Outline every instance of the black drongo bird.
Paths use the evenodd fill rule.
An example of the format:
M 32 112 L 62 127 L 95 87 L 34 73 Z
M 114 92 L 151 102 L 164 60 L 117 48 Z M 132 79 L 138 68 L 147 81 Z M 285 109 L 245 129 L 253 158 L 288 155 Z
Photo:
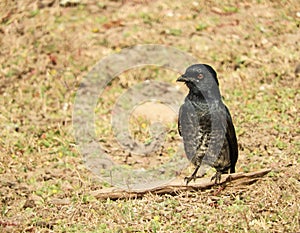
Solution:
M 235 130 L 229 110 L 222 101 L 216 72 L 211 66 L 204 64 L 195 64 L 187 68 L 186 72 L 176 80 L 179 82 L 184 82 L 190 90 L 185 99 L 184 104 L 180 107 L 178 121 L 178 129 L 179 133 L 183 138 L 185 152 L 188 158 L 195 166 L 195 170 L 191 176 L 185 178 L 186 184 L 198 178 L 197 173 L 202 163 L 210 166 L 216 168 L 216 173 L 212 178 L 216 183 L 220 183 L 221 174 L 235 172 L 235 167 L 238 157 L 238 148 Z

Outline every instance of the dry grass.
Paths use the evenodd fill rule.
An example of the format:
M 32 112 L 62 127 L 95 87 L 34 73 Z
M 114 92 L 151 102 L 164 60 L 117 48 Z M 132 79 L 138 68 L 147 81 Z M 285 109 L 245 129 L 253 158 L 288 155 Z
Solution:
M 57 1 L 50 7 L 39 8 L 38 1 L 2 1 L 0 5 L 0 95 L 0 199 L 0 232 L 252 232 L 300 232 L 300 176 L 299 117 L 300 80 L 293 72 L 299 63 L 300 2 L 296 0 L 286 1 L 168 1 L 82 1 L 80 5 L 65 8 L 59 7 Z M 72 134 L 72 110 L 77 88 L 85 74 L 99 60 L 126 47 L 144 43 L 162 44 L 173 46 L 196 56 L 201 62 L 211 64 L 218 71 L 222 94 L 232 113 L 237 130 L 240 149 L 240 158 L 237 165 L 237 171 L 253 171 L 263 168 L 274 168 L 268 176 L 249 186 L 230 186 L 216 195 L 216 188 L 205 192 L 191 192 L 181 193 L 176 196 L 161 196 L 149 195 L 141 199 L 110 201 L 96 200 L 91 191 L 105 187 L 85 167 Z M 116 98 L 129 87 L 145 79 L 160 79 L 175 85 L 177 74 L 159 69 L 147 68 L 132 71 L 113 82 L 105 95 L 101 96 L 96 112 L 99 117 L 98 134 L 104 147 L 113 155 L 127 155 L 112 138 L 110 124 L 110 111 Z M 162 159 L 173 152 L 180 140 L 176 132 L 176 123 L 171 121 L 169 135 L 162 151 Z M 148 125 L 140 118 L 132 126 L 140 139 L 148 131 L 138 130 L 139 124 Z

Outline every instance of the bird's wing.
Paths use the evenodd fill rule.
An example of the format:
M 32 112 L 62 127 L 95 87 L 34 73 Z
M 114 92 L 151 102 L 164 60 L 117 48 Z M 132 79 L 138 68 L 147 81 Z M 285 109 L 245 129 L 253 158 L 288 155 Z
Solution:
M 223 150 L 225 140 L 228 141 L 227 134 L 227 112 L 225 108 L 223 103 L 219 101 L 214 101 L 216 102 L 211 102 L 209 106 L 209 115 L 211 123 L 211 126 L 209 126 L 210 130 L 210 137 L 208 145 L 208 150 L 206 154 L 208 156 L 204 157 L 204 161 L 212 166 L 223 166 L 223 162 L 224 163 L 230 162 L 225 160 L 226 158 L 227 157 L 223 158 L 225 151 L 221 151 Z M 226 153 L 230 154 L 230 152 L 226 150 Z M 228 160 L 229 160 L 229 156 L 228 155 Z M 224 161 L 219 160 L 223 159 Z
M 179 133 L 183 138 L 185 152 L 189 160 L 191 160 L 195 154 L 195 153 L 197 149 L 197 132 L 199 129 L 199 124 L 198 120 L 197 115 L 193 106 L 190 102 L 189 100 L 186 100 L 184 104 L 180 107 L 179 113 L 178 124 L 178 129 Z
M 235 165 L 237 161 L 238 157 L 238 145 L 235 130 L 230 113 L 227 107 L 225 105 L 227 120 L 226 119 L 227 124 L 226 137 L 229 144 L 230 154 L 231 167 L 230 172 L 233 173 L 235 172 Z

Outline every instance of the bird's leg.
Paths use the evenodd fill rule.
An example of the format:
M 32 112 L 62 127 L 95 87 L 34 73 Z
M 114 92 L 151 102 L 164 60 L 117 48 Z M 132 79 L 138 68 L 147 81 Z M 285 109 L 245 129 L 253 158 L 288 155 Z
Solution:
M 215 184 L 219 184 L 221 180 L 221 176 L 222 172 L 218 171 L 217 171 L 215 175 L 211 178 L 211 181 L 215 180 Z
M 200 168 L 199 164 L 195 169 L 192 175 L 188 177 L 185 177 L 184 180 L 186 181 L 186 185 L 188 185 L 188 183 L 192 180 L 194 180 L 195 182 L 196 178 L 200 178 L 196 176 L 199 168 Z

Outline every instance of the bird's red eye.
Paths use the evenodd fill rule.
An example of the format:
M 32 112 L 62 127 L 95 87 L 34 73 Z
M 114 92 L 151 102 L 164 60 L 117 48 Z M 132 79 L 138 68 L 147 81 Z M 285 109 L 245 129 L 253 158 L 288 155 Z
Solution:
M 198 77 L 200 79 L 204 78 L 203 77 L 203 74 L 199 74 Z

